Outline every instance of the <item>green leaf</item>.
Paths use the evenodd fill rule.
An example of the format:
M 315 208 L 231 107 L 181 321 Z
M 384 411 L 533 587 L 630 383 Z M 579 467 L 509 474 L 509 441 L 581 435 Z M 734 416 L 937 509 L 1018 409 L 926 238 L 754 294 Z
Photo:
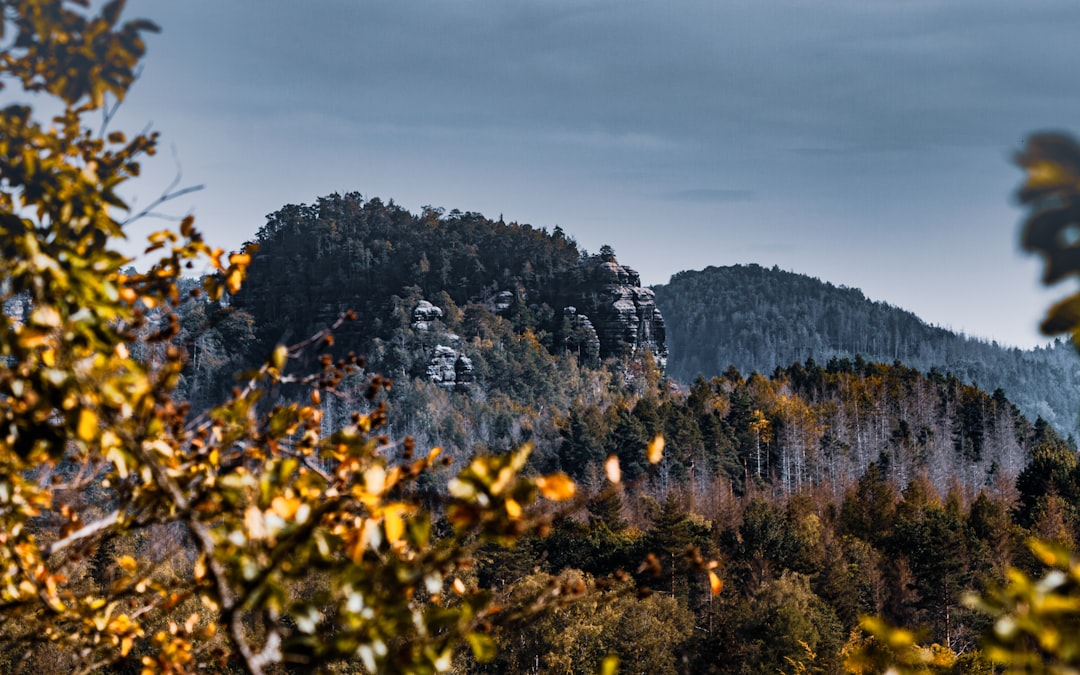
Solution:
M 497 652 L 497 646 L 493 639 L 489 636 L 481 633 L 471 632 L 466 635 L 467 640 L 477 661 L 481 663 L 485 663 L 493 659 Z

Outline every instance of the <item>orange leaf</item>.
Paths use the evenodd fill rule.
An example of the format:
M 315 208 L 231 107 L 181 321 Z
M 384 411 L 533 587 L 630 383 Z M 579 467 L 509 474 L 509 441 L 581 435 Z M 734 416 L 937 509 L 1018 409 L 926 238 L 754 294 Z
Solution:
M 522 514 L 522 508 L 516 500 L 512 499 L 506 499 L 506 509 L 507 513 L 512 520 L 515 520 L 520 518 Z
M 663 452 L 665 445 L 665 441 L 662 435 L 657 434 L 647 447 L 647 458 L 650 464 L 658 464 L 663 458 Z
M 235 294 L 240 290 L 244 277 L 244 273 L 242 269 L 238 268 L 233 268 L 228 271 L 226 278 L 226 288 L 230 293 Z
M 211 252 L 209 254 L 210 260 L 213 267 L 219 271 L 224 271 L 221 261 L 221 256 L 225 253 L 221 248 L 216 248 Z
M 548 499 L 555 501 L 563 501 L 572 498 L 576 492 L 576 485 L 568 475 L 561 472 L 546 476 L 542 476 L 536 479 L 536 484 L 543 496 Z
M 714 572 L 711 569 L 708 573 L 710 585 L 710 589 L 713 596 L 717 595 L 722 591 L 723 585 L 722 579 Z

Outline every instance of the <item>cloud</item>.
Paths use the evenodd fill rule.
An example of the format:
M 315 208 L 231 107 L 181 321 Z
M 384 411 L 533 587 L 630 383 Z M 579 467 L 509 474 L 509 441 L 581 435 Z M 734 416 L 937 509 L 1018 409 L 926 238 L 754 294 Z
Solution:
M 752 190 L 740 189 L 690 189 L 671 192 L 665 195 L 666 199 L 675 201 L 705 203 L 724 203 L 753 201 L 757 199 L 756 193 Z

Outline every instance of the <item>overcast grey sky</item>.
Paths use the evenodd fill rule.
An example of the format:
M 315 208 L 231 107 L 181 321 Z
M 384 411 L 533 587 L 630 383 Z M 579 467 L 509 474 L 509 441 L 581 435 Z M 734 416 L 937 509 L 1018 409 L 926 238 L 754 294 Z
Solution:
M 171 206 L 175 213 L 193 212 L 211 240 L 231 249 L 252 238 L 269 212 L 337 191 L 391 199 L 414 211 L 431 204 L 565 230 L 592 252 L 607 243 L 651 285 L 681 270 L 755 261 L 863 289 L 867 295 L 911 310 L 933 323 L 1024 347 L 1040 341 L 1035 327 L 1045 305 L 1067 289 L 1038 289 L 1039 262 L 1015 250 L 1020 213 L 1011 198 L 1021 176 L 1008 159 L 1029 132 L 1048 128 L 1080 131 L 1080 4 L 1074 0 L 669 0 L 664 2 L 583 0 L 291 0 L 129 0 L 126 16 L 153 18 L 164 32 L 150 38 L 145 70 L 122 113 L 120 125 L 140 127 L 151 121 L 176 152 L 185 182 L 205 184 L 206 189 Z M 170 178 L 176 164 L 166 151 L 138 187 L 144 202 Z

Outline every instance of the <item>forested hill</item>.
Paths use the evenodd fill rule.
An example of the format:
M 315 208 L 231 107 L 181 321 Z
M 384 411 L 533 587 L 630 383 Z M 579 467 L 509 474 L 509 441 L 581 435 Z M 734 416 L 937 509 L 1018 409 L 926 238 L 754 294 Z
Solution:
M 989 392 L 999 388 L 1031 419 L 1042 417 L 1062 433 L 1076 434 L 1080 397 L 1080 363 L 1070 345 L 1062 343 L 1031 350 L 1004 347 L 927 324 L 911 312 L 866 298 L 860 290 L 834 285 L 808 276 L 752 264 L 679 272 L 667 284 L 654 287 L 657 305 L 666 319 L 669 350 L 668 374 L 687 383 L 699 374 L 709 377 L 721 374 L 732 364 L 741 371 L 768 373 L 797 361 L 815 360 L 823 364 L 832 359 L 863 357 L 866 361 L 900 362 L 928 373 L 931 369 L 948 372 Z
M 618 263 L 610 247 L 588 256 L 566 234 L 464 212 L 427 209 L 417 216 L 393 204 L 350 194 L 320 198 L 314 205 L 288 206 L 271 215 L 256 237 L 260 246 L 243 289 L 224 309 L 197 302 L 185 307 L 181 336 L 192 358 L 184 382 L 197 409 L 211 403 L 238 361 L 257 359 L 280 343 L 295 342 L 332 323 L 344 310 L 353 309 L 358 318 L 336 330 L 332 351 L 366 356 L 368 370 L 394 379 L 390 417 L 394 430 L 463 460 L 478 451 L 500 451 L 531 441 L 536 463 L 583 478 L 594 477 L 609 454 L 624 456 L 629 477 L 646 443 L 658 432 L 667 439 L 665 475 L 676 478 L 715 476 L 742 489 L 749 476 L 787 491 L 828 484 L 840 490 L 884 456 L 900 485 L 921 471 L 942 491 L 952 477 L 977 491 L 996 475 L 1014 477 L 1026 461 L 1032 437 L 1004 393 L 966 385 L 963 380 L 983 383 L 979 360 L 1003 352 L 926 326 L 912 315 L 804 277 L 752 267 L 735 269 L 752 281 L 726 280 L 711 287 L 701 277 L 726 270 L 681 274 L 660 291 L 672 312 L 678 356 L 668 370 L 691 386 L 670 388 L 663 381 L 666 327 L 651 290 L 641 288 L 636 271 Z M 359 379 L 342 382 L 322 406 L 327 429 L 342 424 L 365 388 Z M 676 412 L 708 391 L 714 392 L 701 425 Z M 687 369 L 685 362 L 705 343 L 712 363 Z M 1049 409 L 1034 411 L 1052 423 L 1064 417 Z M 860 352 L 864 358 L 831 358 Z M 698 370 L 710 378 L 695 381 Z
M 648 349 L 662 363 L 666 356 L 662 317 L 656 312 L 651 290 L 641 288 L 638 273 L 618 263 L 613 250 L 605 246 L 598 255 L 589 256 L 557 227 L 551 232 L 525 224 L 491 220 L 477 213 L 426 208 L 417 216 L 394 204 L 353 193 L 323 197 L 310 205 L 288 205 L 270 216 L 257 235 L 258 249 L 242 292 L 234 303 L 254 316 L 257 339 L 265 346 L 297 339 L 329 324 L 349 308 L 356 312 L 358 318 L 339 333 L 359 353 L 387 355 L 378 364 L 396 372 L 404 365 L 394 360 L 391 342 L 409 325 L 423 332 L 439 331 L 437 320 L 464 311 L 474 334 L 484 312 L 508 321 L 516 333 L 532 332 L 552 354 L 571 349 L 596 366 L 604 358 L 635 356 Z M 444 344 L 458 336 L 445 335 Z

